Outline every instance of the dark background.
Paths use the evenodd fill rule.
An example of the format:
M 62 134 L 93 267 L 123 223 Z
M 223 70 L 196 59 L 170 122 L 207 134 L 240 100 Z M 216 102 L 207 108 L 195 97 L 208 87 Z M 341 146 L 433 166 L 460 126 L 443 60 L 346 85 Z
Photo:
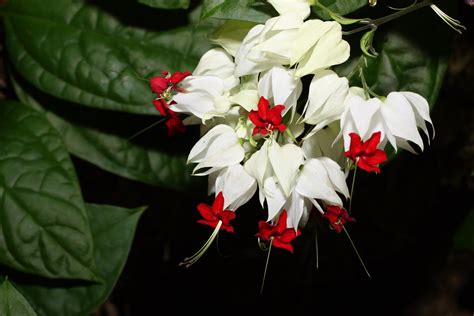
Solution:
M 381 175 L 358 175 L 353 211 L 358 223 L 349 224 L 348 229 L 372 276 L 367 278 L 345 235 L 333 232 L 318 216 L 313 216 L 299 238 L 294 241 L 295 251 L 293 255 L 279 249 L 272 250 L 264 293 L 259 294 L 266 256 L 259 248 L 255 236 L 258 221 L 266 217 L 256 200 L 240 208 L 234 224 L 236 234 L 221 233 L 219 239 L 219 253 L 214 244 L 201 260 L 189 269 L 178 267 L 179 261 L 195 252 L 210 235 L 212 229 L 195 223 L 199 216 L 195 206 L 200 202 L 212 203 L 203 188 L 194 192 L 178 192 L 149 186 L 112 175 L 78 159 L 74 161 L 86 201 L 131 207 L 150 205 L 140 221 L 129 259 L 112 295 L 97 315 L 137 316 L 204 312 L 210 314 L 240 314 L 244 313 L 312 315 L 360 315 L 469 316 L 474 314 L 474 256 L 473 252 L 453 250 L 453 236 L 472 207 L 474 183 L 471 173 L 474 168 L 474 9 L 461 1 L 459 17 L 469 29 L 461 36 L 456 36 L 452 43 L 439 43 L 454 47 L 444 85 L 432 114 L 437 136 L 421 155 L 402 153 L 397 159 L 383 167 Z M 2 94 L 9 96 L 11 91 L 2 69 L 0 82 Z M 319 270 L 316 269 L 314 234 L 316 228 L 319 240 Z

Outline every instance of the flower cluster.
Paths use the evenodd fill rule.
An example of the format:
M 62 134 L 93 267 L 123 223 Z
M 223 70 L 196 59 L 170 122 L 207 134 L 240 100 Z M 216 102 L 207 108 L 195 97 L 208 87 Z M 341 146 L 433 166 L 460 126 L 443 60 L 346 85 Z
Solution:
M 401 148 L 414 152 L 424 149 L 420 131 L 430 137 L 427 125 L 432 125 L 427 101 L 421 95 L 406 91 L 392 92 L 385 97 L 377 96 L 369 89 L 349 85 L 349 80 L 339 75 L 330 68 L 349 60 L 350 46 L 342 37 L 341 25 L 337 22 L 308 19 L 310 12 L 309 0 L 284 1 L 270 0 L 279 15 L 247 30 L 244 37 L 238 37 L 242 30 L 232 27 L 232 20 L 216 32 L 213 41 L 220 46 L 205 53 L 192 73 L 176 73 L 158 80 L 153 89 L 159 97 L 155 102 L 159 111 L 172 118 L 179 113 L 188 115 L 183 124 L 200 124 L 203 136 L 189 152 L 188 163 L 195 164 L 193 175 L 209 177 L 209 194 L 215 193 L 218 208 L 200 205 L 198 209 L 204 218 L 201 223 L 229 231 L 234 231 L 228 222 L 232 217 L 227 212 L 234 212 L 257 194 L 262 207 L 268 214 L 266 222 L 259 224 L 260 232 L 256 235 L 265 240 L 275 237 L 274 246 L 293 251 L 289 242 L 299 234 L 298 228 L 305 225 L 313 207 L 319 211 L 335 231 L 341 232 L 343 225 L 354 220 L 344 208 L 345 201 L 351 197 L 345 180 L 351 168 L 359 168 L 368 172 L 380 173 L 380 166 L 387 158 L 384 150 L 388 144 L 395 150 Z M 303 93 L 302 77 L 308 78 L 308 93 Z

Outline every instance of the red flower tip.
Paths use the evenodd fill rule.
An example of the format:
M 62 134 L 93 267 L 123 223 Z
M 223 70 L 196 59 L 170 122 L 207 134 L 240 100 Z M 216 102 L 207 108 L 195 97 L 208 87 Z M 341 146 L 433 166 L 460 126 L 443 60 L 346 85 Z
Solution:
M 264 221 L 260 221 L 258 224 L 259 228 L 259 232 L 255 235 L 260 238 L 264 241 L 270 241 L 273 237 L 272 244 L 273 246 L 279 248 L 287 250 L 293 254 L 293 247 L 291 243 L 292 240 L 301 234 L 299 228 L 296 232 L 294 228 L 287 228 L 287 214 L 286 210 L 283 210 L 280 215 L 277 223 L 275 226 L 271 225 Z
M 249 118 L 255 126 L 252 134 L 255 135 L 257 134 L 266 135 L 276 129 L 281 132 L 285 132 L 287 126 L 282 123 L 282 112 L 286 106 L 282 105 L 277 105 L 270 109 L 270 106 L 268 100 L 262 96 L 259 101 L 258 106 L 258 111 L 251 110 L 249 114 Z
M 224 202 L 224 197 L 222 193 L 223 192 L 219 192 L 216 197 L 214 201 L 212 206 L 202 203 L 197 206 L 197 209 L 203 218 L 203 219 L 197 221 L 198 223 L 210 226 L 214 228 L 218 225 L 219 221 L 223 221 L 222 222 L 220 229 L 230 232 L 234 232 L 234 228 L 230 223 L 236 216 L 235 212 L 228 210 L 223 210 Z
M 386 154 L 383 150 L 377 149 L 377 145 L 380 143 L 381 133 L 380 131 L 372 134 L 370 138 L 366 142 L 362 141 L 359 135 L 355 133 L 350 133 L 349 135 L 351 139 L 350 146 L 349 150 L 344 153 L 344 155 L 354 161 L 355 161 L 357 167 L 362 169 L 368 172 L 372 172 L 380 173 L 379 164 L 387 160 Z
M 347 223 L 348 222 L 355 222 L 356 220 L 352 217 L 350 217 L 348 213 L 345 209 L 335 205 L 329 205 L 327 206 L 326 207 L 326 213 L 322 215 L 325 218 L 329 221 L 331 228 L 335 230 L 338 234 L 342 231 L 343 227 L 343 225 Z

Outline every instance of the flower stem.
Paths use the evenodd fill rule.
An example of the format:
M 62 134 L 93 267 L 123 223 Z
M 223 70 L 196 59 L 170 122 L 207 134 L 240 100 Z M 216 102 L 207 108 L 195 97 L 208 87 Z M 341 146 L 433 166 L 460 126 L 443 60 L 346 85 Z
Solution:
M 128 138 L 127 137 L 126 141 L 129 141 L 143 133 L 150 129 L 159 124 L 167 119 L 165 116 L 154 123 L 147 127 L 139 131 Z
M 383 24 L 415 11 L 428 6 L 432 5 L 432 1 L 424 1 L 414 5 L 403 10 L 398 11 L 392 14 L 376 19 L 368 21 L 366 25 L 360 27 L 352 30 L 343 32 L 343 35 L 350 35 L 370 29 L 374 29 Z
M 357 169 L 357 163 L 356 161 L 355 166 L 354 172 L 353 174 L 351 187 L 350 196 L 349 206 L 348 213 L 351 214 L 352 204 L 353 200 L 353 196 L 354 192 L 355 184 Z
M 267 270 L 269 262 L 270 255 L 272 247 L 273 237 L 271 237 L 270 240 L 269 249 L 268 247 L 268 252 L 265 265 L 263 278 L 262 281 L 260 292 L 260 295 L 264 294 L 263 293 L 264 286 L 267 272 Z
M 315 227 L 314 231 L 315 241 L 315 256 L 316 266 L 316 270 L 319 270 L 319 252 L 318 239 L 316 221 L 316 216 L 315 218 Z
M 344 225 L 342 225 L 342 227 L 351 244 L 358 258 L 366 273 L 369 278 L 370 280 L 371 278 L 371 276 L 362 259 L 357 249 Z

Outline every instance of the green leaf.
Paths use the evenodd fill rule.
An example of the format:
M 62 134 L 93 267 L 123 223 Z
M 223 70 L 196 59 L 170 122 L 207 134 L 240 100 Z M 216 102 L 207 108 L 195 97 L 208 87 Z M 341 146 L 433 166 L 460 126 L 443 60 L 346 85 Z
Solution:
M 355 11 L 363 7 L 368 5 L 368 0 L 319 0 L 319 3 L 334 13 L 341 15 L 346 15 Z M 326 20 L 331 18 L 329 14 L 324 10 L 317 6 L 313 6 L 313 10 L 317 15 Z
M 188 9 L 190 0 L 138 0 L 138 2 L 147 5 L 151 7 L 163 9 Z
M 52 278 L 76 278 L 95 281 L 93 250 L 93 243 L 90 231 L 88 218 L 83 203 L 81 193 L 73 167 L 59 134 L 49 123 L 44 115 L 20 103 L 7 101 L 0 104 L 0 180 L 0 262 L 17 270 Z
M 456 234 L 454 240 L 454 248 L 457 250 L 469 250 L 474 251 L 474 210 L 471 210 L 467 215 Z
M 185 190 L 200 184 L 199 179 L 191 176 L 192 166 L 186 164 L 185 153 L 168 153 L 170 148 L 157 148 L 157 138 L 151 137 L 154 146 L 139 144 L 126 140 L 129 136 L 153 123 L 148 120 L 141 120 L 126 132 L 118 132 L 118 127 L 128 127 L 135 117 L 128 114 L 113 113 L 83 108 L 71 104 L 63 105 L 65 101 L 58 100 L 43 94 L 32 87 L 12 73 L 10 77 L 17 95 L 22 102 L 38 109 L 46 111 L 46 116 L 50 122 L 61 134 L 68 150 L 73 154 L 103 169 L 127 178 L 158 186 L 181 190 Z M 191 146 L 175 141 L 171 143 L 164 141 L 162 145 L 171 146 L 178 144 L 179 149 L 185 149 Z M 157 126 L 142 135 L 156 135 Z M 162 129 L 163 140 L 167 139 Z M 126 124 L 116 124 L 121 121 Z M 111 129 L 105 129 L 108 125 Z
M 154 11 L 138 4 L 134 5 L 143 8 L 143 12 L 128 3 L 103 3 L 99 6 L 92 1 L 82 0 L 58 0 L 54 1 L 17 0 L 8 2 L 3 11 L 6 34 L 6 46 L 13 65 L 21 75 L 39 89 L 58 98 L 84 105 L 104 109 L 146 114 L 158 114 L 150 103 L 154 96 L 149 88 L 147 79 L 163 70 L 192 70 L 203 53 L 211 47 L 206 37 L 210 27 L 204 25 L 183 27 L 161 32 L 150 31 L 146 29 L 163 29 L 174 25 L 164 17 L 149 15 Z M 126 26 L 130 24 L 140 24 L 140 27 Z M 135 17 L 139 17 L 139 21 L 131 20 Z
M 89 315 L 107 299 L 116 283 L 126 262 L 134 236 L 137 223 L 145 208 L 128 209 L 105 205 L 85 204 L 90 218 L 92 233 L 96 247 L 94 253 L 100 279 L 100 283 L 88 283 L 66 282 L 62 280 L 54 280 L 57 282 L 48 282 L 44 280 L 37 280 L 33 281 L 25 276 L 12 276 L 11 278 L 24 295 L 32 304 L 39 316 L 50 316 L 54 315 L 69 316 L 80 316 Z
M 203 0 L 203 5 L 201 13 L 201 18 L 204 19 L 211 17 L 221 19 L 226 19 L 248 21 L 252 22 L 263 23 L 270 18 L 277 15 L 276 11 L 267 3 L 255 0 Z
M 35 316 L 37 315 L 28 302 L 15 288 L 7 279 L 2 284 L 0 288 L 0 315 L 5 316 Z

